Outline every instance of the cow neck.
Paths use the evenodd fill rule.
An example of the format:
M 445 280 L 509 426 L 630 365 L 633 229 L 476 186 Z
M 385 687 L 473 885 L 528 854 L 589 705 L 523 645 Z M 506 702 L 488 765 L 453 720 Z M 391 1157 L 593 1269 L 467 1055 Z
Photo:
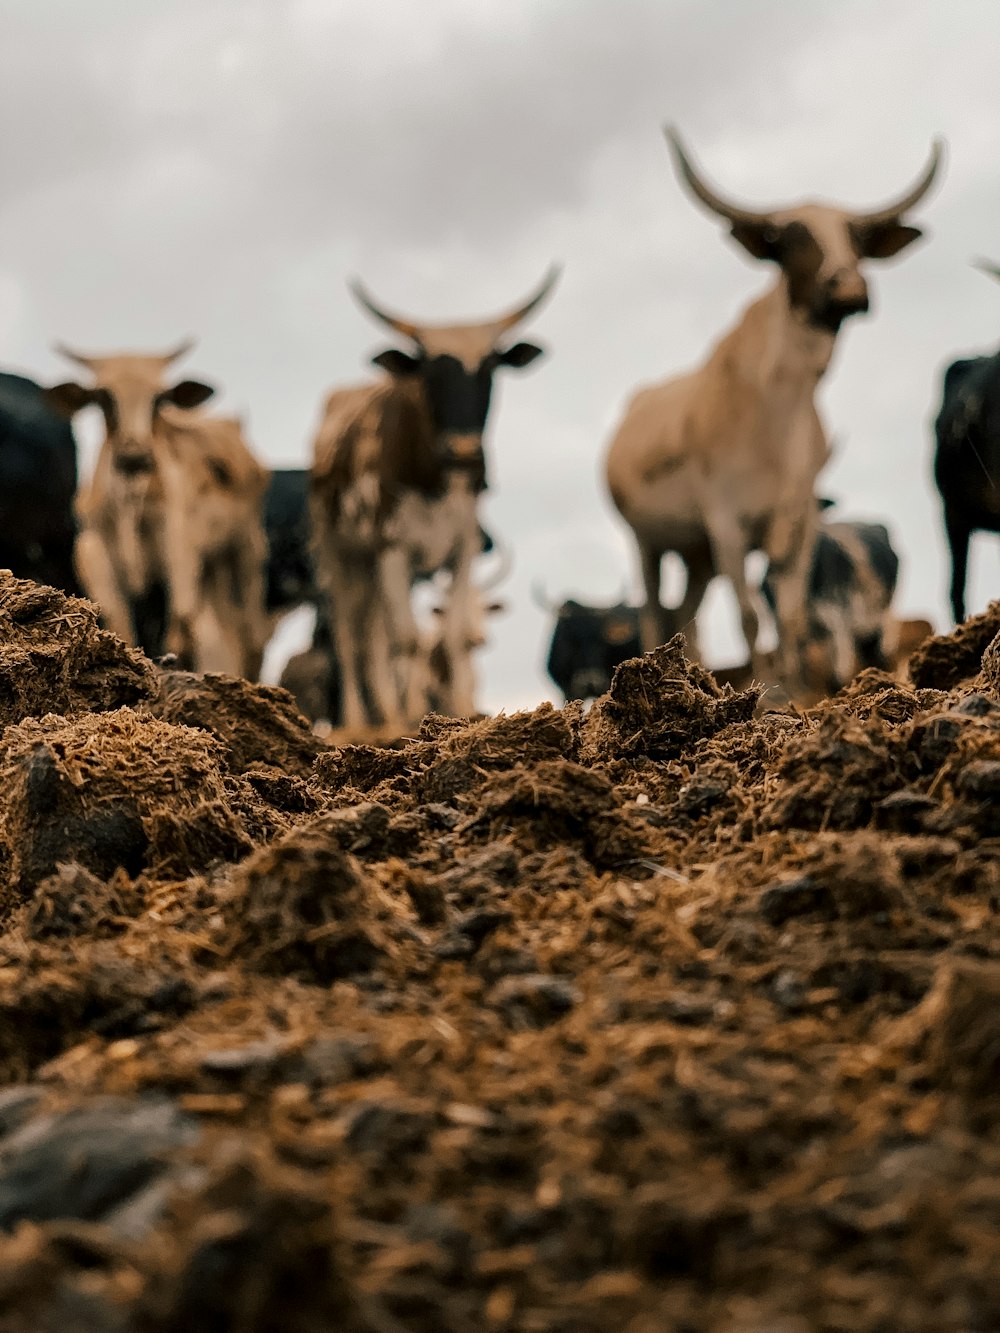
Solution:
M 464 461 L 456 467 L 439 448 L 426 390 L 420 379 L 394 377 L 390 382 L 387 394 L 382 454 L 383 480 L 390 490 L 414 490 L 434 499 L 454 490 L 470 488 L 477 494 L 486 488 L 485 465 L 482 458 Z
M 739 322 L 720 344 L 712 359 L 742 381 L 744 388 L 753 387 L 769 396 L 782 388 L 811 397 L 830 362 L 837 334 L 809 323 L 805 310 L 791 306 L 787 279 L 782 275 L 774 286 L 747 308 Z

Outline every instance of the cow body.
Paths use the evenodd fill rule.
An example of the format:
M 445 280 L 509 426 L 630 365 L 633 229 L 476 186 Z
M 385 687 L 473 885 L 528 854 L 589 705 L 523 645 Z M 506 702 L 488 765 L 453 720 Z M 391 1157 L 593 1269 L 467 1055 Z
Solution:
M 927 191 L 937 169 L 938 149 L 919 184 L 898 202 L 874 213 L 858 214 L 816 203 L 759 214 L 727 203 L 696 174 L 675 136 L 670 136 L 680 174 L 698 199 L 731 223 L 733 237 L 755 257 L 773 262 L 780 268 L 777 283 L 753 304 L 697 371 L 642 389 L 630 403 L 608 451 L 606 475 L 611 498 L 636 537 L 644 586 L 643 643 L 649 649 L 668 637 L 660 593 L 662 557 L 676 551 L 687 568 L 687 587 L 674 619 L 688 634 L 711 578 L 720 573 L 731 583 L 739 606 L 741 628 L 751 660 L 756 661 L 758 618 L 746 572 L 746 555 L 762 549 L 769 559 L 778 633 L 778 670 L 783 684 L 792 690 L 800 682 L 806 638 L 806 583 L 818 522 L 814 497 L 816 480 L 830 453 L 815 401 L 816 388 L 828 365 L 843 320 L 868 309 L 868 290 L 859 266 L 863 258 L 886 258 L 921 235 L 899 219 Z
M 93 477 L 77 498 L 78 534 L 75 553 L 77 570 L 89 597 L 100 605 L 105 624 L 126 641 L 154 651 L 156 647 L 140 638 L 157 636 L 156 605 L 161 602 L 166 647 L 192 669 L 221 671 L 257 678 L 267 634 L 264 606 L 265 539 L 261 512 L 268 475 L 249 451 L 238 419 L 207 416 L 194 410 L 213 390 L 192 380 L 168 387 L 163 383 L 166 369 L 185 347 L 165 356 L 84 357 L 70 354 L 93 373 L 94 386 L 65 383 L 48 392 L 68 412 L 94 402 L 102 408 L 107 428 Z
M 0 567 L 10 569 L 16 576 L 55 586 L 69 593 L 81 592 L 73 564 L 75 529 L 73 502 L 77 484 L 76 444 L 70 423 L 48 403 L 44 389 L 26 376 L 0 372 Z
M 965 594 L 970 539 L 973 531 L 1000 532 L 1000 353 L 993 355 L 960 360 L 949 365 L 944 377 L 941 407 L 935 422 L 936 446 L 933 475 L 942 501 L 945 530 L 951 557 L 950 604 L 956 624 L 964 621 L 966 613 Z
M 542 350 L 525 342 L 501 349 L 503 335 L 535 308 L 552 285 L 554 273 L 530 301 L 510 314 L 480 325 L 419 326 L 380 311 L 358 288 L 356 294 L 370 312 L 415 344 L 416 356 L 390 348 L 373 359 L 387 374 L 381 382 L 336 391 L 327 398 L 315 443 L 311 499 L 317 579 L 328 606 L 343 683 L 344 726 L 355 730 L 371 720 L 390 726 L 416 721 L 423 710 L 426 692 L 420 663 L 421 641 L 410 595 L 415 581 L 443 570 L 451 577 L 440 629 L 451 669 L 445 711 L 463 716 L 474 713 L 472 564 L 483 543 L 477 508 L 487 480 L 483 436 L 495 370 L 501 365 L 521 367 L 535 359 Z

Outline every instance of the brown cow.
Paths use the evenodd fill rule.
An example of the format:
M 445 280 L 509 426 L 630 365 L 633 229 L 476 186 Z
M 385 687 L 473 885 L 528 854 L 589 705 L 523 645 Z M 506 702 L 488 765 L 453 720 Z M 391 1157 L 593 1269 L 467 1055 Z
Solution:
M 814 202 L 763 212 L 726 202 L 695 170 L 675 133 L 666 131 L 680 175 L 698 200 L 730 224 L 732 235 L 753 257 L 775 263 L 779 270 L 777 282 L 750 306 L 697 371 L 642 389 L 630 403 L 608 452 L 606 475 L 612 499 L 636 537 L 644 580 L 643 642 L 648 649 L 665 640 L 666 624 L 660 597 L 662 557 L 675 550 L 687 566 L 688 588 L 674 618 L 684 626 L 693 620 L 712 576 L 722 573 L 732 584 L 739 604 L 742 633 L 754 661 L 759 620 L 744 566 L 749 552 L 762 549 L 769 557 L 779 636 L 779 675 L 787 689 L 797 684 L 806 632 L 805 601 L 807 571 L 819 520 L 813 488 L 830 451 L 813 397 L 845 318 L 868 311 L 868 287 L 860 266 L 865 259 L 888 259 L 922 235 L 901 219 L 927 192 L 937 172 L 942 146 L 936 142 L 928 165 L 917 184 L 898 199 L 872 212 L 855 212 Z
M 77 496 L 79 530 L 74 557 L 86 594 L 99 604 L 105 624 L 127 642 L 136 643 L 135 608 L 159 586 L 165 587 L 168 607 L 167 645 L 188 667 L 258 677 L 267 634 L 264 604 L 265 537 L 261 510 L 269 473 L 254 459 L 236 419 L 209 417 L 193 411 L 215 391 L 197 380 L 166 384 L 167 368 L 191 347 L 188 342 L 163 355 L 84 355 L 62 347 L 59 351 L 91 372 L 94 384 L 63 383 L 47 391 L 51 400 L 69 415 L 92 403 L 102 408 L 106 430 L 93 477 Z
M 336 650 L 343 675 L 343 715 L 346 728 L 361 729 L 371 713 L 386 725 L 413 723 L 423 710 L 422 672 L 414 668 L 421 646 L 410 594 L 415 579 L 445 569 L 452 575 L 441 630 L 451 665 L 449 712 L 468 716 L 475 711 L 471 644 L 471 570 L 482 541 L 476 508 L 487 481 L 483 437 L 495 369 L 502 366 L 521 369 L 543 353 L 532 343 L 505 344 L 505 335 L 538 306 L 557 278 L 554 270 L 530 299 L 507 314 L 481 323 L 449 326 L 420 325 L 384 312 L 355 284 L 354 293 L 368 312 L 413 343 L 415 355 L 390 348 L 373 359 L 388 374 L 379 383 L 336 391 L 326 401 L 314 449 L 312 504 L 317 582 L 330 603 Z

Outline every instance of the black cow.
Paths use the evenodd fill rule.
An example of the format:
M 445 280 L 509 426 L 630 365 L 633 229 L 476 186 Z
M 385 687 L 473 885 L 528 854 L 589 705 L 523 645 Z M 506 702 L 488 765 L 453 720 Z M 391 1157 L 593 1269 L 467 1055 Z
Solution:
M 568 598 L 558 607 L 548 608 L 557 616 L 546 665 L 548 673 L 567 700 L 595 698 L 609 690 L 614 669 L 623 661 L 642 655 L 638 609 L 621 603 L 608 607 L 589 606 Z
M 973 531 L 1000 532 L 1000 352 L 994 355 L 958 360 L 948 366 L 943 379 L 942 404 L 935 423 L 936 445 L 933 475 L 942 500 L 944 524 L 952 562 L 950 601 L 955 623 L 964 621 L 969 542 Z
M 269 612 L 279 613 L 291 610 L 305 602 L 316 603 L 316 593 L 310 547 L 310 533 L 308 508 L 309 474 L 308 469 L 273 469 L 265 502 L 265 525 L 269 549 L 266 594 L 266 605 Z
M 73 563 L 75 529 L 73 503 L 77 481 L 76 443 L 70 423 L 48 404 L 43 388 L 25 376 L 0 372 L 0 567 L 8 568 L 17 576 L 45 583 L 77 595 L 80 590 Z
M 899 560 L 885 525 L 865 522 L 824 522 L 820 527 L 810 569 L 807 596 L 808 657 L 821 657 L 820 670 L 827 688 L 840 689 L 863 667 L 889 668 L 884 635 L 898 578 Z M 767 572 L 760 590 L 773 612 L 776 600 Z M 820 501 L 821 508 L 827 508 L 831 502 Z

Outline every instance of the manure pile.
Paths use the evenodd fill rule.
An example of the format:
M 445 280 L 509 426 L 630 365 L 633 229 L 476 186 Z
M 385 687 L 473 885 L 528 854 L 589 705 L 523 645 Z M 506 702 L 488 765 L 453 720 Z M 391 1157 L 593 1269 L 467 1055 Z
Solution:
M 764 711 L 755 691 L 732 693 L 683 658 L 680 640 L 619 669 L 612 692 L 584 715 L 577 705 L 467 723 L 433 717 L 405 744 L 325 748 L 278 689 L 160 670 L 98 628 L 92 606 L 0 574 L 0 1330 L 4 1333 L 685 1333 L 886 1333 L 1000 1329 L 1000 605 L 917 653 L 906 685 L 869 670 L 836 698 L 808 711 Z

